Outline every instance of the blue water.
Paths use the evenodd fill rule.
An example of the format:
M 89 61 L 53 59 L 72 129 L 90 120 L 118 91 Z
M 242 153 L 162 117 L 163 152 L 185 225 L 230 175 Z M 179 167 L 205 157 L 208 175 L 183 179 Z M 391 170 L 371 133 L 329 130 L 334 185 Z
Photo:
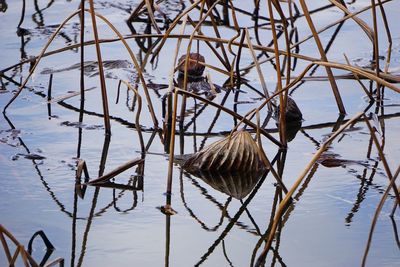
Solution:
M 206 266 L 249 266 L 253 255 L 257 258 L 264 246 L 255 252 L 257 243 L 268 228 L 277 182 L 269 174 L 258 189 L 240 201 L 219 190 L 199 178 L 184 172 L 174 164 L 171 203 L 177 215 L 167 216 L 158 209 L 166 203 L 168 159 L 158 134 L 154 139 L 145 158 L 144 175 L 138 177 L 134 167 L 115 177 L 115 183 L 128 184 L 130 178 L 135 176 L 136 185 L 143 183 L 136 191 L 88 186 L 83 200 L 75 192 L 75 178 L 77 159 L 85 160 L 91 180 L 109 172 L 128 161 L 141 156 L 138 134 L 134 126 L 137 109 L 131 110 L 135 100 L 133 94 L 122 87 L 118 104 L 116 105 L 118 78 L 135 84 L 137 73 L 131 65 L 106 69 L 106 81 L 111 120 L 112 135 L 108 141 L 104 133 L 100 87 L 96 65 L 85 73 L 85 88 L 95 88 L 86 92 L 84 118 L 79 128 L 79 96 L 72 97 L 60 104 L 52 102 L 50 115 L 46 101 L 49 72 L 53 72 L 52 97 L 57 98 L 80 90 L 80 70 L 72 67 L 80 61 L 79 50 L 71 50 L 44 58 L 21 94 L 0 118 L 0 201 L 0 222 L 25 248 L 35 231 L 43 230 L 55 248 L 49 259 L 64 258 L 66 266 L 188 266 L 199 264 Z M 330 169 L 318 163 L 296 192 L 294 206 L 285 214 L 282 226 L 273 245 L 276 254 L 269 251 L 265 266 L 357 266 L 361 263 L 375 210 L 388 184 L 388 178 L 375 146 L 369 154 L 370 135 L 365 122 L 357 122 L 352 130 L 341 134 L 328 150 L 349 163 Z M 21 15 L 22 1 L 7 1 L 8 9 L 0 15 L 0 71 L 39 53 L 51 34 L 66 16 L 78 8 L 80 1 L 73 0 L 44 3 L 37 1 L 26 1 L 26 10 L 22 25 L 29 33 L 22 37 L 15 34 Z M 328 81 L 310 79 L 291 94 L 304 114 L 303 128 L 289 144 L 283 178 L 287 187 L 291 187 L 320 145 L 332 131 L 339 114 Z M 391 191 L 376 225 L 366 266 L 399 266 L 400 255 L 396 239 L 399 217 L 398 210 L 392 220 L 389 216 L 395 199 Z M 190 153 L 222 138 L 222 134 L 232 129 L 235 120 L 223 112 L 212 129 L 213 135 L 203 139 L 217 110 L 208 106 L 181 139 L 177 136 L 175 154 Z M 329 60 L 345 63 L 343 52 L 348 56 L 352 64 L 368 64 L 372 54 L 372 44 L 353 21 L 348 21 L 341 28 L 328 53 Z M 385 88 L 384 110 L 378 112 L 384 138 L 384 149 L 391 172 L 395 174 L 400 153 L 399 125 L 400 95 Z M 144 76 L 147 83 L 168 84 L 177 39 L 167 40 L 156 63 L 147 65 Z M 139 1 L 94 1 L 97 11 L 107 17 L 124 35 L 131 33 L 125 21 Z M 355 80 L 337 79 L 349 119 L 369 105 L 360 86 Z M 0 108 L 4 107 L 28 74 L 29 63 L 5 71 L 0 99 Z M 400 63 L 400 29 L 396 23 L 399 1 L 392 1 L 385 6 L 393 40 L 390 70 L 398 74 Z M 49 51 L 79 42 L 79 20 L 75 17 L 54 41 Z M 104 60 L 130 61 L 129 55 L 118 41 L 101 45 Z M 140 118 L 145 144 L 150 140 L 154 128 L 142 87 L 138 84 L 143 106 Z M 239 100 L 249 102 L 237 105 L 237 112 L 243 115 L 260 103 L 259 95 L 243 85 Z M 332 7 L 312 15 L 318 29 L 342 17 L 343 13 Z M 162 124 L 162 98 L 166 89 L 158 91 L 149 90 L 158 120 Z M 271 64 L 263 64 L 262 68 L 270 92 L 276 87 L 275 70 Z M 181 11 L 179 0 L 159 4 L 164 13 L 173 18 Z M 205 43 L 201 43 L 199 48 L 209 64 L 224 68 Z M 315 57 L 320 56 L 312 39 L 302 44 L 300 53 Z M 381 19 L 379 22 L 380 54 L 386 55 L 388 44 Z M 254 68 L 244 76 L 252 86 L 262 90 L 257 72 Z M 35 239 L 33 256 L 39 263 L 45 253 L 43 244 Z M 296 20 L 300 40 L 310 33 L 303 17 Z M 278 148 L 264 137 L 262 146 L 271 160 Z M 135 41 L 129 38 L 128 43 L 141 63 L 146 56 Z M 238 20 L 241 27 L 251 27 L 255 23 L 246 14 L 238 13 Z M 211 69 L 207 69 L 215 84 L 223 84 L 227 77 Z M 93 45 L 85 49 L 85 61 L 95 61 L 97 56 Z M 100 38 L 114 38 L 114 34 L 99 22 Z M 221 26 L 219 31 L 228 40 L 237 33 L 230 28 Z M 251 53 L 246 50 L 242 53 L 241 68 L 252 62 Z M 370 1 L 357 1 L 349 7 L 352 12 L 368 5 Z M 321 34 L 322 43 L 327 45 L 333 34 L 334 28 Z M 86 17 L 86 40 L 92 40 L 90 18 Z M 261 41 L 269 43 L 270 30 L 261 29 Z M 299 61 L 293 75 L 299 75 L 308 62 Z M 277 138 L 275 121 L 271 120 L 266 128 Z M 372 26 L 370 11 L 359 16 Z M 226 108 L 235 109 L 232 93 L 227 100 Z M 203 33 L 214 36 L 212 27 L 202 26 Z M 7 265 L 5 253 L 0 251 L 0 266 Z M 134 23 L 138 32 L 144 32 L 145 23 Z M 224 188 L 242 190 L 239 184 L 227 184 Z M 234 2 L 241 8 L 251 12 L 253 7 Z M 314 76 L 326 76 L 324 69 L 318 68 Z M 220 104 L 225 93 L 220 93 L 213 101 Z M 185 53 L 187 44 L 184 40 L 179 55 Z M 189 15 L 196 20 L 200 14 L 195 10 Z M 265 3 L 261 4 L 262 15 L 267 16 Z M 45 158 L 33 160 L 28 157 L 34 154 Z M 309 3 L 310 8 L 317 8 L 322 3 Z M 242 205 L 249 197 L 250 202 L 243 211 Z M 193 109 L 193 100 L 188 100 L 188 107 Z M 337 75 L 348 74 L 344 71 L 335 71 Z M 373 105 L 367 112 L 376 112 Z M 190 114 L 184 122 L 192 120 Z M 192 27 L 185 30 L 190 35 Z M 254 38 L 254 28 L 249 31 Z

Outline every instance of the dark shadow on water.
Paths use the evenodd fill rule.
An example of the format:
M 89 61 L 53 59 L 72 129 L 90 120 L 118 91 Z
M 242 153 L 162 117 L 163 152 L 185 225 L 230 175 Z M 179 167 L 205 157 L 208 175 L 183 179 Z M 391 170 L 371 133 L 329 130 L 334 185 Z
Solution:
M 221 234 L 208 249 L 207 251 L 195 265 L 196 266 L 198 266 L 205 262 L 209 256 L 213 253 L 216 247 L 223 241 L 237 221 L 246 210 L 247 207 L 251 201 L 257 193 L 260 187 L 261 187 L 265 180 L 269 171 L 265 172 L 267 173 L 264 173 L 255 186 L 252 191 L 245 200 L 239 209 L 234 216 L 227 225 Z M 273 167 L 280 155 L 280 153 L 279 152 L 271 162 L 271 163 Z
M 198 172 L 192 172 L 190 173 L 199 178 L 205 182 L 214 189 L 219 191 L 239 200 L 244 199 L 252 190 L 262 176 L 264 171 L 262 170 L 258 172 L 226 172 L 222 173 L 218 172 L 202 171 L 199 170 Z

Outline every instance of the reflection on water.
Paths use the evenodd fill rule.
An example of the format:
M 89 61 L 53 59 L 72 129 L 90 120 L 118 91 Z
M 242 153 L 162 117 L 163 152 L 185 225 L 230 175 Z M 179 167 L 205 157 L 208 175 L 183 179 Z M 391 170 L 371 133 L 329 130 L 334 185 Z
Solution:
M 364 110 L 377 115 L 370 119 L 378 133 L 380 147 L 388 158 L 388 166 L 384 165 L 365 122 L 359 121 L 341 133 L 312 168 L 291 199 L 279 223 L 273 244 L 265 261 L 265 266 L 355 266 L 360 264 L 375 208 L 388 184 L 387 166 L 395 173 L 398 164 L 399 96 L 389 89 L 385 89 L 382 105 L 364 102 L 365 93 L 356 80 L 336 79 L 350 117 L 338 116 L 324 70 L 314 65 L 307 77 L 290 91 L 305 118 L 286 125 L 288 151 L 272 143 L 268 137 L 278 139 L 277 126 L 269 120 L 271 114 L 262 110 L 262 144 L 273 169 L 241 172 L 206 171 L 194 168 L 187 172 L 179 166 L 173 166 L 172 192 L 165 195 L 168 169 L 165 151 L 170 151 L 161 132 L 153 127 L 151 115 L 144 108 L 140 117 L 140 95 L 146 101 L 143 86 L 131 61 L 103 24 L 99 24 L 101 37 L 108 40 L 102 45 L 109 98 L 123 101 L 110 101 L 112 136 L 104 135 L 103 119 L 98 80 L 99 66 L 92 46 L 87 46 L 81 63 L 79 45 L 70 50 L 46 56 L 24 92 L 0 119 L 0 166 L 2 175 L 0 221 L 33 256 L 36 262 L 43 263 L 62 257 L 69 266 L 125 266 L 132 263 L 139 266 L 247 266 L 258 261 L 268 239 L 279 204 L 309 161 L 315 151 L 357 111 Z M 0 103 L 3 108 L 27 75 L 35 56 L 39 54 L 44 44 L 65 16 L 77 9 L 81 1 L 0 1 L 0 21 L 2 61 L 0 65 L 1 94 Z M 191 51 L 201 52 L 211 67 L 206 67 L 214 83 L 224 85 L 223 90 L 207 99 L 243 116 L 263 102 L 263 91 L 249 51 L 231 50 L 227 43 L 195 41 Z M 196 153 L 226 136 L 243 118 L 228 116 L 226 110 L 187 96 L 181 123 L 177 129 L 175 154 L 185 155 Z M 154 55 L 161 38 L 149 36 L 127 40 L 141 64 L 158 120 L 167 119 L 173 94 L 167 90 L 173 64 L 176 39 L 168 40 L 159 54 Z M 153 33 L 166 30 L 174 19 L 190 6 L 190 1 L 162 1 L 154 7 L 155 21 L 150 21 L 145 1 L 94 1 L 98 11 L 110 19 L 123 34 Z M 394 266 L 400 261 L 398 250 L 398 210 L 389 218 L 396 196 L 390 193 L 377 226 L 367 263 L 373 266 Z M 320 35 L 330 59 L 343 62 L 343 50 L 354 61 L 360 57 L 369 63 L 372 46 L 359 41 L 360 46 L 353 46 L 355 37 L 364 40 L 363 33 L 346 21 L 334 25 L 332 30 Z M 259 6 L 236 3 L 238 7 L 235 14 L 241 28 L 248 27 L 254 44 L 269 46 L 270 22 L 264 3 Z M 229 41 L 237 32 L 230 6 L 220 6 L 211 13 L 221 26 L 216 31 L 208 19 L 202 26 L 199 35 L 222 36 Z M 297 4 L 289 1 L 282 12 L 294 15 L 288 22 L 290 43 L 294 44 L 308 37 L 307 24 Z M 343 17 L 343 13 L 330 4 L 309 2 L 311 14 L 319 18 L 316 22 L 318 29 Z M 51 47 L 57 49 L 80 42 L 80 24 L 77 18 L 68 23 Z M 265 51 L 257 53 L 269 91 L 274 91 L 277 65 L 271 59 L 272 53 Z M 292 77 L 298 76 L 308 63 L 296 58 L 286 58 L 282 61 L 291 65 Z M 200 17 L 200 5 L 189 13 L 186 32 L 190 34 L 193 26 Z M 385 11 L 392 25 L 400 4 L 395 1 L 388 1 Z M 293 53 L 315 54 L 312 40 L 293 48 Z M 354 1 L 345 4 L 352 10 L 369 6 L 369 1 Z M 254 118 L 242 125 L 255 139 L 258 135 L 250 125 L 258 123 Z M 176 214 L 162 213 L 156 208 L 169 202 Z M 42 253 L 38 236 L 56 248 Z M 143 164 L 123 168 L 123 163 L 136 158 L 143 159 Z M 138 93 L 118 85 L 118 79 L 127 79 Z M 105 175 L 108 181 L 93 187 L 87 183 Z M 375 91 L 376 83 L 362 80 L 367 91 Z M 91 40 L 90 17 L 85 18 L 87 32 L 86 41 Z M 395 25 L 391 28 L 395 43 L 399 40 L 399 29 Z M 239 73 L 240 79 L 232 80 L 225 73 Z M 80 95 L 74 93 L 85 88 L 83 109 Z M 184 39 L 179 56 L 186 53 L 187 43 Z M 201 88 L 211 89 L 210 84 L 202 78 Z M 284 45 L 284 31 L 279 27 L 278 36 Z M 7 255 L 1 254 L 0 265 L 7 262 Z M 50 86 L 54 96 L 63 95 L 53 99 L 47 94 Z M 362 18 L 372 25 L 367 11 Z M 238 58 L 237 65 L 231 65 L 233 54 Z M 171 127 L 171 122 L 165 121 L 166 128 Z M 79 77 L 85 77 L 83 86 Z
M 224 193 L 235 198 L 239 200 L 244 199 L 252 190 L 258 181 L 261 177 L 263 173 L 258 171 L 259 172 L 225 172 L 221 173 L 219 172 L 215 172 L 203 171 L 199 170 L 199 171 L 192 174 L 200 178 L 214 189 Z
M 105 70 L 105 74 L 107 78 L 120 79 L 114 72 L 119 69 L 123 69 L 132 75 L 134 72 L 132 71 L 133 65 L 129 61 L 125 60 L 107 60 L 103 62 L 103 66 Z M 90 77 L 99 76 L 98 63 L 93 61 L 84 61 L 83 73 Z M 80 70 L 81 66 L 81 63 L 76 63 L 69 67 L 57 69 L 53 69 L 45 68 L 41 71 L 41 74 L 45 75 L 58 73 L 67 71 L 76 70 Z

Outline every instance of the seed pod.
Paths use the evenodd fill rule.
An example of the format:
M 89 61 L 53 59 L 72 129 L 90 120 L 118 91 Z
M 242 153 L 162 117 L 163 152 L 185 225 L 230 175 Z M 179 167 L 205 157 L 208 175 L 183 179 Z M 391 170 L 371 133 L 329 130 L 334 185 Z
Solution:
M 189 55 L 189 59 L 190 59 L 188 63 L 187 70 L 188 77 L 192 77 L 196 78 L 197 77 L 201 77 L 204 71 L 205 68 L 206 67 L 198 62 L 204 63 L 205 61 L 204 57 L 201 54 L 197 53 L 190 53 Z M 184 75 L 186 54 L 182 56 L 181 56 L 178 61 L 178 65 L 179 75 Z
M 183 165 L 184 169 L 190 172 L 197 171 L 203 171 L 218 172 L 222 173 L 227 172 L 257 172 L 261 169 L 265 169 L 265 166 L 260 156 L 259 148 L 248 132 L 242 130 L 233 133 L 231 137 L 227 137 L 212 144 L 198 152 L 190 156 Z

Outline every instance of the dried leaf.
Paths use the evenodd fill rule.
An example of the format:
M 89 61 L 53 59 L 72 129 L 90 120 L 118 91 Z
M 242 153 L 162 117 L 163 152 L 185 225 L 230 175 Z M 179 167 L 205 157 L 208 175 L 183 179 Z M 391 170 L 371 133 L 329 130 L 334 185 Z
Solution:
M 250 172 L 257 172 L 265 168 L 259 153 L 259 148 L 248 132 L 242 130 L 234 133 L 232 135 L 213 143 L 202 150 L 190 156 L 183 164 L 183 168 L 189 172 L 204 171 L 224 173 L 227 172 L 241 172 L 245 173 Z

